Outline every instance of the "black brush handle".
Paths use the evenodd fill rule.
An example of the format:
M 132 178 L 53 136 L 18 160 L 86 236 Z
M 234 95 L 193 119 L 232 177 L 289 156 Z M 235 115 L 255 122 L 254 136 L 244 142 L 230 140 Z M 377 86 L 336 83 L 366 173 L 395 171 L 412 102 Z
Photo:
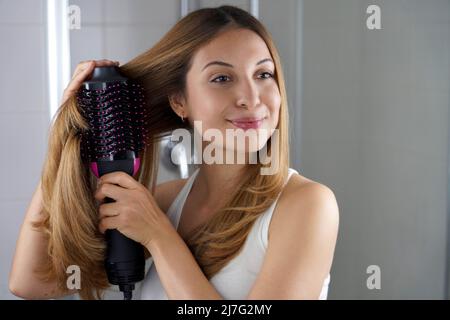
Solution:
M 145 258 L 143 245 L 125 236 L 116 229 L 107 229 L 105 235 L 107 246 L 105 261 L 105 266 L 109 282 L 112 284 L 119 285 L 121 291 L 125 292 L 134 290 L 134 283 L 143 280 L 145 275 Z M 123 171 L 132 176 L 134 165 L 134 159 L 122 159 L 124 160 L 102 161 L 97 162 L 100 177 L 108 172 Z M 106 197 L 105 203 L 113 202 L 116 200 Z

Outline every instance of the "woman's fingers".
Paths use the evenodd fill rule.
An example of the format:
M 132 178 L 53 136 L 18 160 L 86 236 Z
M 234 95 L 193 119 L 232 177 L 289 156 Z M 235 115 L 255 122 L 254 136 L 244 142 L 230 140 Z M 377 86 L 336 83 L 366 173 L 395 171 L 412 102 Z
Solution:
M 76 93 L 79 89 L 81 85 L 86 78 L 90 75 L 94 68 L 95 64 L 96 63 L 92 62 L 82 67 L 75 72 L 73 77 L 66 89 L 64 91 L 63 100 L 62 104 L 70 97 Z
M 120 212 L 119 211 L 119 204 L 117 203 L 103 203 L 105 204 L 101 204 L 99 208 L 99 219 L 102 219 L 108 217 L 118 216 Z
M 74 74 L 74 76 L 91 64 L 94 63 L 95 66 L 106 66 L 117 65 L 120 63 L 117 61 L 115 61 L 104 59 L 100 60 L 89 60 L 80 62 L 75 69 Z
M 115 184 L 127 189 L 135 189 L 140 187 L 141 185 L 140 183 L 136 181 L 133 177 L 126 173 L 121 171 L 115 171 L 102 175 L 100 179 L 101 183 L 108 183 Z
M 82 62 L 78 64 L 76 68 L 72 77 L 73 80 L 77 75 L 78 75 L 84 70 L 90 66 L 91 65 L 96 63 L 93 61 L 85 61 L 87 62 Z
M 110 66 L 119 66 L 119 61 L 113 61 L 105 59 L 100 60 L 93 60 L 83 61 L 79 63 L 75 69 L 73 76 L 70 82 L 64 91 L 61 105 L 63 104 L 73 95 L 78 91 L 84 81 L 87 80 L 92 73 L 95 67 Z
M 94 195 L 94 198 L 99 201 L 103 201 L 105 197 L 107 197 L 117 201 L 119 196 L 119 195 L 123 194 L 123 188 L 113 184 L 107 183 L 102 183 L 97 189 Z
M 117 65 L 120 63 L 117 61 L 115 61 L 104 59 L 100 60 L 96 60 L 95 63 L 96 66 L 106 66 Z
M 100 220 L 98 227 L 99 227 L 99 231 L 103 234 L 107 229 L 116 229 L 119 227 L 120 223 L 118 215 L 113 217 L 107 217 Z
M 68 86 L 69 91 L 73 92 L 78 90 L 84 80 L 85 80 L 89 77 L 95 67 L 110 66 L 119 65 L 119 61 L 113 61 L 105 59 L 100 60 L 91 60 L 80 62 L 77 66 L 71 81 Z

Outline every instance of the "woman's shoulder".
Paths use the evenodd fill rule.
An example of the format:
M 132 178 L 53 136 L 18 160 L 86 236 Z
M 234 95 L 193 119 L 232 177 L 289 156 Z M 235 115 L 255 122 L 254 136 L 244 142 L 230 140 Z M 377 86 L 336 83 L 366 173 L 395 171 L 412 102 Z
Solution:
M 155 188 L 155 192 L 154 196 L 155 200 L 162 211 L 167 212 L 170 206 L 183 187 L 187 183 L 188 177 L 183 179 L 177 179 L 168 181 L 158 184 Z
M 272 221 L 270 224 L 269 233 L 276 229 L 283 229 L 286 223 L 291 223 L 295 221 L 301 224 L 302 221 L 309 221 L 317 219 L 338 220 L 338 208 L 335 195 L 331 188 L 321 183 L 305 177 L 298 173 L 294 173 L 286 184 L 281 193 L 273 214 Z M 324 212 L 320 217 L 310 217 L 311 213 Z
M 332 189 L 328 186 L 324 184 L 294 173 L 288 182 L 284 191 L 284 196 L 282 201 L 289 203 L 295 207 L 301 209 L 322 207 L 326 206 L 329 210 L 331 212 L 337 211 L 337 203 L 335 195 Z
M 304 202 L 314 200 L 318 197 L 323 200 L 329 198 L 333 201 L 334 196 L 334 192 L 326 185 L 303 176 L 299 172 L 294 172 L 286 184 L 280 195 L 280 202 L 289 202 L 294 198 L 298 198 L 297 202 L 302 201 Z

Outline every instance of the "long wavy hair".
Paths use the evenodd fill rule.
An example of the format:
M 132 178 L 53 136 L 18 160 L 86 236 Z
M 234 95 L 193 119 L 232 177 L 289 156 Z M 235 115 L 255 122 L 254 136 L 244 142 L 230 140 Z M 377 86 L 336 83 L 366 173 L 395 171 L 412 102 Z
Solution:
M 267 154 L 278 156 L 279 166 L 275 174 L 261 175 L 260 169 L 271 165 L 259 162 L 247 166 L 248 170 L 228 202 L 214 214 L 212 218 L 192 232 L 186 242 L 207 279 L 211 278 L 239 253 L 256 219 L 270 206 L 281 191 L 286 178 L 289 164 L 288 108 L 283 73 L 279 55 L 270 34 L 260 22 L 246 11 L 232 6 L 223 6 L 216 8 L 207 8 L 194 11 L 180 20 L 151 48 L 120 67 L 121 73 L 143 85 L 149 109 L 149 138 L 146 147 L 141 153 L 141 166 L 136 176 L 137 180 L 148 188 L 154 195 L 159 159 L 159 142 L 177 128 L 193 129 L 190 124 L 182 122 L 170 106 L 169 95 L 185 93 L 186 77 L 193 56 L 197 50 L 209 42 L 222 31 L 234 28 L 244 28 L 253 31 L 265 41 L 275 64 L 275 77 L 281 97 L 279 120 L 277 126 L 279 137 L 276 150 L 272 150 L 272 136 L 266 141 Z M 97 184 L 97 179 L 80 157 L 80 134 L 89 128 L 82 116 L 74 96 L 60 106 L 51 124 L 46 158 L 41 175 L 44 219 L 33 225 L 47 235 L 49 259 L 43 269 L 37 272 L 44 280 L 56 279 L 61 289 L 66 289 L 67 267 L 71 265 L 79 265 L 81 273 L 81 288 L 78 293 L 82 299 L 102 299 L 104 290 L 110 286 L 104 269 L 105 239 L 98 229 L 98 205 L 93 197 Z M 147 250 L 146 257 L 151 254 Z

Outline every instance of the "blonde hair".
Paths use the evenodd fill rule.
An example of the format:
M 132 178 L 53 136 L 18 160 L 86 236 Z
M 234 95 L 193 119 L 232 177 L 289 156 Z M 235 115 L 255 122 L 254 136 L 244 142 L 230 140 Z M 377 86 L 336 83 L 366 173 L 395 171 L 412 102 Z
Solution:
M 209 42 L 221 31 L 231 28 L 244 28 L 254 31 L 265 41 L 275 64 L 275 77 L 281 97 L 280 115 L 277 127 L 279 136 L 278 150 L 272 150 L 271 137 L 267 142 L 268 155 L 277 154 L 280 168 L 273 175 L 260 175 L 260 168 L 271 165 L 250 164 L 244 178 L 226 205 L 218 210 L 209 221 L 195 229 L 186 242 L 207 278 L 211 278 L 239 253 L 255 220 L 270 206 L 283 187 L 289 166 L 288 107 L 280 58 L 270 34 L 258 20 L 245 11 L 232 6 L 223 6 L 216 8 L 207 8 L 194 11 L 176 23 L 157 44 L 119 68 L 123 74 L 143 85 L 149 109 L 149 139 L 146 147 L 141 154 L 141 166 L 136 177 L 139 182 L 149 187 L 154 195 L 159 157 L 158 142 L 177 128 L 189 128 L 189 124 L 182 122 L 170 106 L 168 95 L 185 92 L 185 82 L 193 54 L 201 47 Z M 78 265 L 82 273 L 80 294 L 81 299 L 101 299 L 103 290 L 109 286 L 104 267 L 105 240 L 98 230 L 98 210 L 94 196 L 97 178 L 89 171 L 88 166 L 80 157 L 80 133 L 89 128 L 82 116 L 74 96 L 59 107 L 50 130 L 48 150 L 42 172 L 43 214 L 45 219 L 34 225 L 48 236 L 48 263 L 39 273 L 45 280 L 56 279 L 61 289 L 65 289 L 67 276 L 66 272 L 68 265 Z

